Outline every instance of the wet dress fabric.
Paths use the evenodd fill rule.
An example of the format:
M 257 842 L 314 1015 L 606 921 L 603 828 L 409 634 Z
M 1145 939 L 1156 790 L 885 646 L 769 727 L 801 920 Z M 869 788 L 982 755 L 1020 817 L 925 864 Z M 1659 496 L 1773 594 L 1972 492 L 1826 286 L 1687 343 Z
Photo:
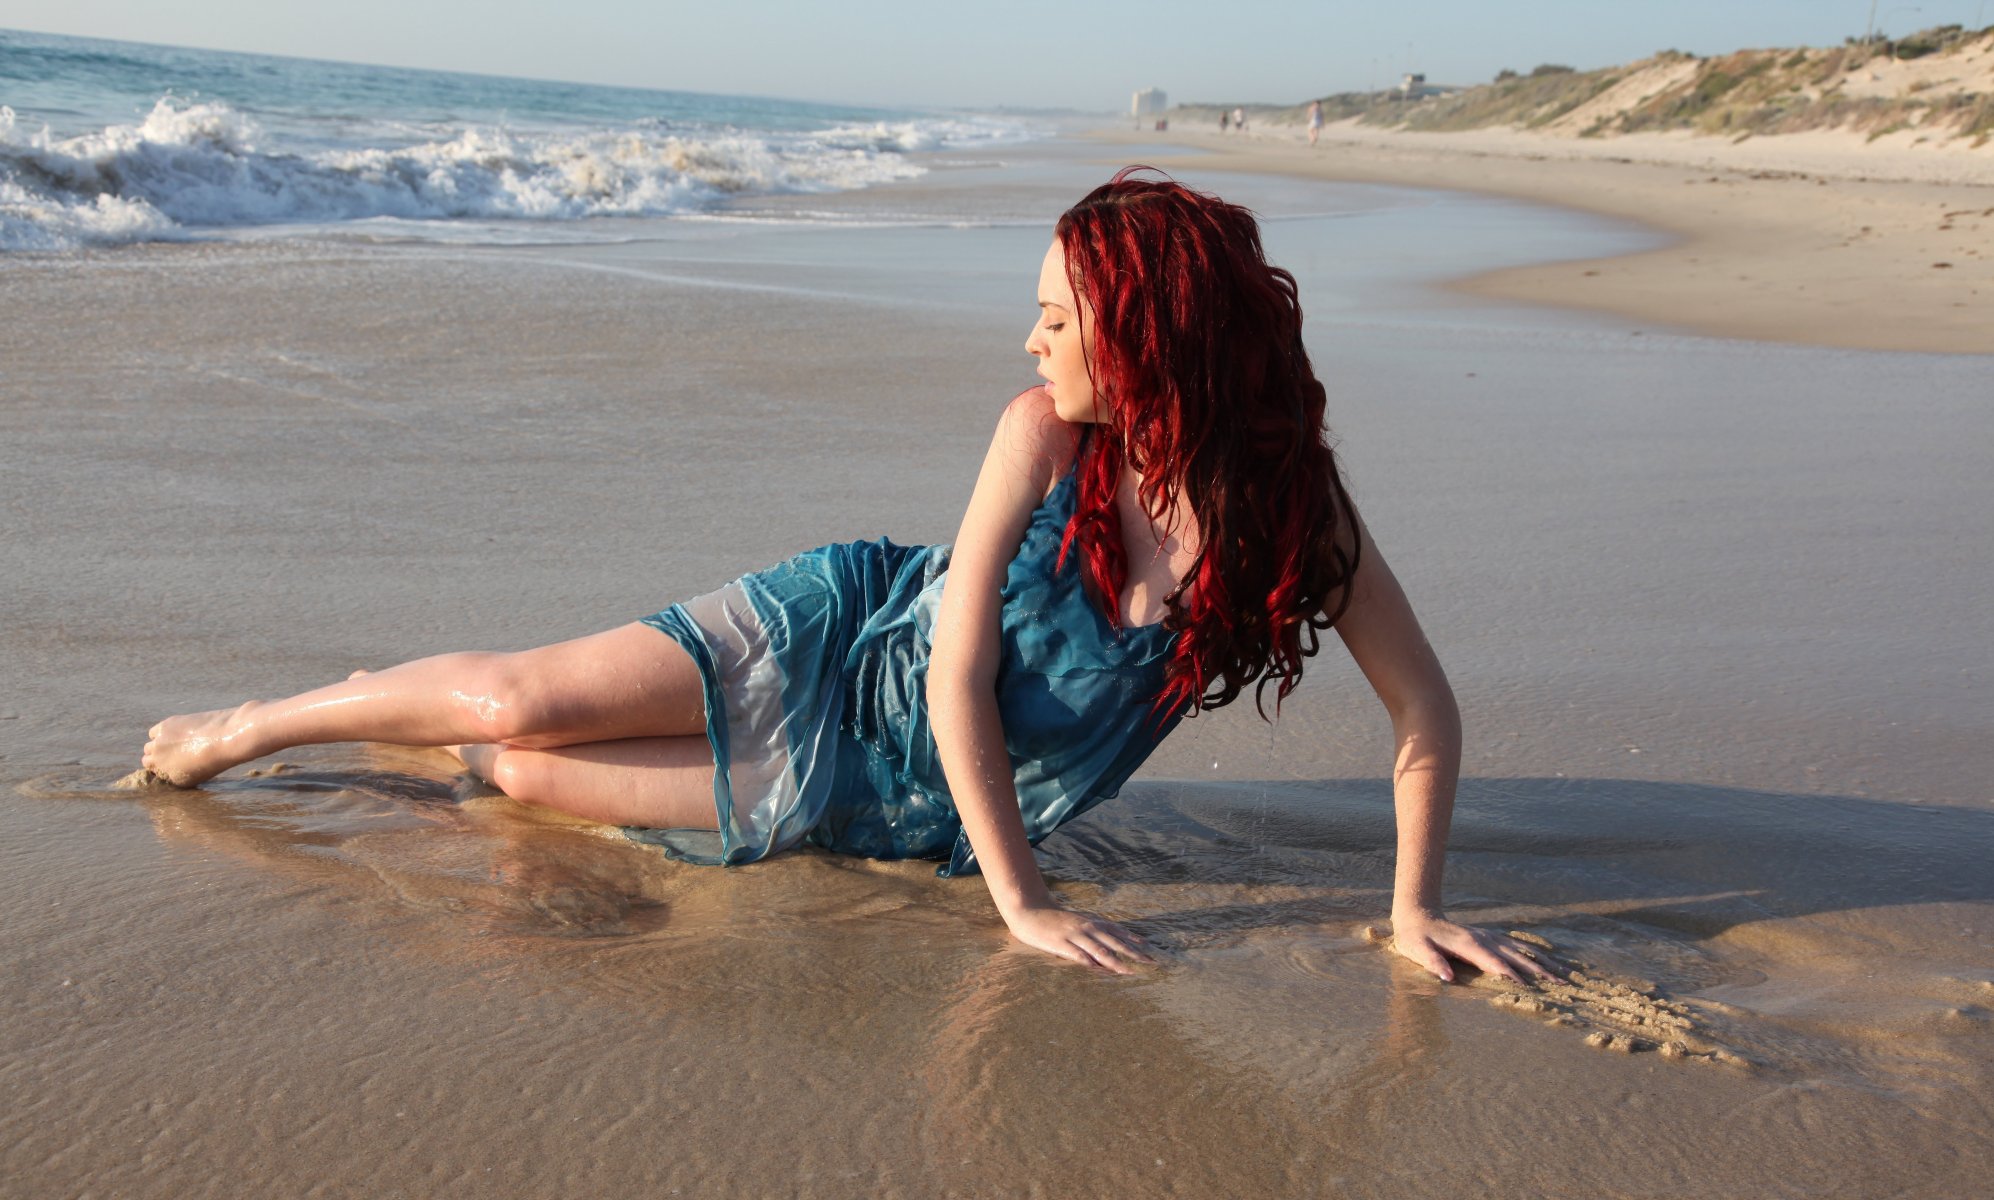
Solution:
M 719 831 L 626 829 L 628 838 L 661 846 L 674 857 L 701 864 L 743 864 L 803 843 L 871 858 L 945 859 L 942 876 L 977 870 L 934 745 L 925 696 L 931 637 L 949 561 L 949 546 L 901 546 L 884 539 L 821 547 L 644 619 L 687 650 L 702 677 Z M 1076 553 L 1059 564 L 1059 547 L 1076 498 L 1075 476 L 1068 471 L 1035 511 L 1002 587 L 997 702 L 1027 838 L 1032 844 L 1115 793 L 1177 723 L 1152 713 L 1175 638 L 1159 624 L 1115 630 L 1084 594 Z

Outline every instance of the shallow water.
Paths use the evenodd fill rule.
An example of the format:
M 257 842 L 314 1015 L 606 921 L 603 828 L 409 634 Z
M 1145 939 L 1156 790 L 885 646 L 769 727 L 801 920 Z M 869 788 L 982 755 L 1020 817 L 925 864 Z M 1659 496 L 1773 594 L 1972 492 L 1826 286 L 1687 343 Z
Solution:
M 1466 920 L 1541 935 L 1590 982 L 1522 1003 L 1504 987 L 1443 987 L 1364 937 L 1389 900 L 1388 731 L 1356 672 L 1326 653 L 1274 728 L 1242 708 L 1185 725 L 1123 796 L 1045 843 L 1043 861 L 1064 896 L 1137 925 L 1165 949 L 1161 968 L 1127 980 L 1091 975 L 1008 945 L 977 880 L 804 853 L 732 872 L 681 866 L 597 829 L 546 819 L 462 782 L 436 754 L 328 747 L 191 792 L 115 793 L 148 721 L 446 648 L 523 646 L 609 626 L 825 539 L 949 537 L 998 405 L 1032 378 L 1020 350 L 1044 228 L 1012 224 L 1093 168 L 1050 155 L 974 224 L 833 229 L 721 224 L 629 246 L 465 249 L 340 243 L 156 248 L 0 263 L 1 645 L 13 670 L 0 718 L 0 903 L 7 907 L 0 1083 L 13 1098 L 0 1169 L 25 1194 L 249 1192 L 567 1193 L 590 1187 L 755 1195 L 1425 1195 L 1456 1188 L 1519 1196 L 1966 1196 L 1994 1159 L 1989 775 L 1988 482 L 1974 451 L 1993 433 L 1973 360 L 1749 347 L 1448 297 L 1419 283 L 1563 244 L 1588 255 L 1627 231 L 1496 202 L 1219 181 L 1267 210 L 1276 259 L 1297 266 L 1357 496 L 1461 692 L 1470 738 L 1448 901 Z M 992 190 L 967 167 L 880 197 L 901 213 L 946 210 L 949 181 Z
M 1046 845 L 1045 862 L 1063 897 L 1136 926 L 1158 947 L 1160 967 L 1125 981 L 1062 968 L 1004 944 L 977 881 L 936 881 L 928 864 L 878 864 L 807 852 L 728 872 L 684 866 L 614 836 L 542 818 L 447 773 L 439 755 L 331 753 L 193 793 L 160 789 L 107 807 L 142 813 L 199 926 L 175 952 L 127 918 L 91 952 L 48 946 L 17 959 L 28 1001 L 15 1034 L 34 1033 L 30 1091 L 77 1070 L 156 1097 L 157 1136 L 188 1139 L 184 1170 L 233 1141 L 179 1109 L 177 1082 L 123 1065 L 209 1046 L 204 1075 L 239 1093 L 262 1080 L 217 1038 L 265 1043 L 287 1022 L 247 994 L 283 990 L 312 1027 L 373 1023 L 385 1045 L 338 1064 L 293 1061 L 288 1106 L 315 1112 L 344 1079 L 394 1097 L 400 1114 L 427 1094 L 451 1109 L 452 1148 L 410 1130 L 423 1153 L 462 1155 L 465 1118 L 506 1128 L 493 1161 L 513 1188 L 546 1178 L 540 1166 L 505 1153 L 522 1123 L 543 1139 L 542 1114 L 567 1113 L 615 1146 L 657 1144 L 654 1161 L 604 1165 L 608 1178 L 752 1193 L 785 1184 L 830 1192 L 1009 1194 L 1057 1163 L 1084 1161 L 1102 1186 L 1195 1195 L 1244 1187 L 1294 1194 L 1398 1195 L 1492 1182 L 1504 1194 L 1641 1194 L 1658 1179 L 1694 1194 L 1868 1194 L 1865 1183 L 1910 1174 L 1937 1187 L 1988 1149 L 1988 821 L 1979 811 L 1609 780 L 1477 780 L 1463 790 L 1452 879 L 1460 915 L 1545 938 L 1578 973 L 1576 988 L 1442 987 L 1366 940 L 1390 884 L 1390 798 L 1376 780 L 1240 785 L 1142 784 Z M 21 789 L 51 806 L 113 800 L 103 776 L 70 770 Z M 356 954 L 400 981 L 454 979 L 441 996 L 376 998 L 346 968 Z M 351 1149 L 315 1166 L 355 1185 L 392 1178 Z M 169 983 L 179 955 L 223 947 L 229 960 Z M 172 1048 L 129 1040 L 171 1012 Z M 148 1124 L 135 1114 L 105 1117 L 107 1135 Z M 1862 862 L 1855 886 L 1820 864 Z M 777 1162 L 752 1151 L 765 1135 L 783 1140 Z M 183 1023 L 213 1005 L 218 1022 L 198 1033 Z M 28 1164 L 53 1128 L 16 1146 Z M 480 1031 L 426 1043 L 462 1019 Z

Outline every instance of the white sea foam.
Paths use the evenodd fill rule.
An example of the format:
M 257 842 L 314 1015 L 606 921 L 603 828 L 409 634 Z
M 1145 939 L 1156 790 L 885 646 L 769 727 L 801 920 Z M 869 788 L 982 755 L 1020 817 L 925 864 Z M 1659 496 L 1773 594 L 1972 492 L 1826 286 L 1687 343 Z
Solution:
M 57 250 L 82 245 L 168 239 L 245 226 L 334 223 L 379 218 L 418 221 L 570 220 L 587 217 L 700 213 L 741 195 L 846 190 L 919 175 L 926 169 L 908 159 L 909 152 L 991 144 L 1027 136 L 1019 126 L 963 118 L 836 126 L 815 132 L 669 130 L 660 124 L 618 129 L 531 132 L 478 126 L 399 140 L 380 126 L 374 143 L 295 152 L 263 134 L 251 119 L 222 103 L 189 103 L 170 97 L 159 100 L 142 121 L 65 139 L 19 131 L 12 110 L 0 109 L 0 250 Z

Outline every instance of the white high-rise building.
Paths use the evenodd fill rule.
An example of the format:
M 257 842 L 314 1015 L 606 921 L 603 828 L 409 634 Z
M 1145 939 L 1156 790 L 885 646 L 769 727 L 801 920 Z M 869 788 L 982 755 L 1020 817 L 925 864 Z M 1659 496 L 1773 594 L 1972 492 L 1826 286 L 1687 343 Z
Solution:
M 1134 92 L 1132 104 L 1132 116 L 1139 117 L 1161 114 L 1168 108 L 1167 94 L 1159 88 L 1148 88 Z

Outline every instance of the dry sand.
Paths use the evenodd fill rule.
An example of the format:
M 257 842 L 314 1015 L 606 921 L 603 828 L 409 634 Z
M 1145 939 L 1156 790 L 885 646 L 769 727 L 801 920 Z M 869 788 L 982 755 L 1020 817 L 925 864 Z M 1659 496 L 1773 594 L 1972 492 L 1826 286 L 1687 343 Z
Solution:
M 1630 219 L 1675 235 L 1672 245 L 1640 254 L 1516 267 L 1468 279 L 1459 286 L 1482 296 L 1604 311 L 1635 320 L 1715 335 L 1853 348 L 1994 354 L 1994 147 L 1914 145 L 1911 131 L 1869 142 L 1860 134 L 1827 132 L 1733 141 L 1689 135 L 1636 135 L 1597 139 L 1500 129 L 1455 133 L 1384 132 L 1348 121 L 1328 126 L 1313 151 L 1293 127 L 1265 126 L 1245 138 L 1173 128 L 1167 142 L 1198 148 L 1198 158 L 1161 158 L 1159 165 L 1284 173 L 1310 178 L 1403 184 L 1491 193 Z
M 1184 727 L 1125 795 L 1046 843 L 1043 861 L 1061 894 L 1142 928 L 1167 961 L 1136 979 L 1106 979 L 1009 946 L 978 880 L 936 881 L 930 867 L 797 854 L 736 872 L 678 866 L 595 827 L 548 820 L 466 784 L 439 755 L 331 746 L 191 791 L 117 791 L 147 721 L 442 649 L 523 646 L 608 626 L 825 539 L 949 537 L 998 406 L 1031 377 L 1021 351 L 1044 226 L 797 231 L 721 227 L 680 243 L 530 249 L 219 244 L 0 262 L 0 656 L 10 667 L 0 718 L 0 1003 L 0 1192 L 20 1196 L 697 1194 L 726 1196 L 1963 1197 L 1994 1169 L 1994 811 L 1990 811 L 1989 413 L 1977 360 L 1713 342 L 1386 291 L 1339 294 L 1311 270 L 1311 338 L 1366 517 L 1407 584 L 1459 689 L 1471 737 L 1448 898 L 1464 919 L 1537 936 L 1584 972 L 1566 989 L 1442 988 L 1377 942 L 1390 876 L 1389 732 L 1360 678 L 1328 653 L 1274 728 L 1240 708 Z M 1434 227 L 1556 230 L 1561 218 L 1465 201 L 1279 224 L 1287 261 L 1335 263 L 1361 243 L 1421 270 Z M 1259 204 L 1251 179 L 1210 179 Z M 1055 163 L 1046 195 L 1079 191 Z

